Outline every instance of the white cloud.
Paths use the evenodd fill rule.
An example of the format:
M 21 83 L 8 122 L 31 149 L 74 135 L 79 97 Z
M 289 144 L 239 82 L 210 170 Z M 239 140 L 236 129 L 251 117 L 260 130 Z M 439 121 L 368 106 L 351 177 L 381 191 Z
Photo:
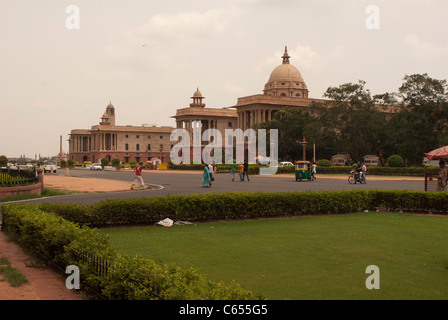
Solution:
M 234 6 L 227 8 L 219 8 L 213 9 L 203 12 L 196 11 L 182 12 L 175 14 L 160 14 L 152 16 L 146 25 L 145 25 L 137 31 L 141 36 L 146 37 L 160 36 L 166 39 L 166 37 L 180 39 L 184 41 L 196 41 L 200 36 L 204 37 L 215 36 L 224 33 L 233 20 L 241 15 L 241 10 Z
M 420 57 L 436 56 L 437 57 L 444 56 L 448 56 L 448 44 L 443 45 L 439 45 L 434 43 L 426 42 L 420 39 L 418 35 L 414 34 L 408 34 L 404 39 L 405 45 L 409 47 L 414 55 Z

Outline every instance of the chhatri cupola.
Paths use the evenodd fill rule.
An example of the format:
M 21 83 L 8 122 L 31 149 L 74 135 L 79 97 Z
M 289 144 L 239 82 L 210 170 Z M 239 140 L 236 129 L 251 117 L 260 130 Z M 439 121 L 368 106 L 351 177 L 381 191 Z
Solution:
M 308 98 L 308 90 L 306 85 L 300 73 L 297 68 L 290 64 L 289 58 L 292 58 L 288 54 L 286 46 L 285 51 L 282 57 L 282 64 L 277 67 L 273 70 L 267 83 L 266 83 L 263 91 L 265 95 L 284 96 L 289 97 L 304 98 Z
M 104 125 L 115 126 L 115 109 L 111 102 L 110 102 L 108 106 L 107 105 L 106 110 L 101 119 L 100 125 Z
M 205 103 L 202 102 L 203 99 L 205 99 L 205 97 L 203 97 L 201 92 L 200 92 L 198 88 L 197 89 L 194 93 L 192 98 L 191 96 L 191 99 L 193 99 L 193 103 L 190 104 L 190 107 L 200 107 L 204 108 L 205 107 Z

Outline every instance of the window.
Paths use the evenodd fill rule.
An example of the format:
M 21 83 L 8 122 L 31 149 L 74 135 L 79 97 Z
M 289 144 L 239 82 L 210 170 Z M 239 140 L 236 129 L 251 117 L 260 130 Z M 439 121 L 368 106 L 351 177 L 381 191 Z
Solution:
M 129 150 L 129 145 L 127 144 L 125 144 L 125 150 Z
M 281 96 L 286 96 L 286 94 L 284 93 L 282 93 Z
M 125 157 L 125 163 L 129 163 L 129 157 Z
M 160 144 L 160 149 L 158 150 L 163 151 L 163 144 Z
M 140 163 L 138 162 L 140 162 L 140 157 L 136 157 L 136 162 Z
M 139 151 L 139 144 L 136 144 L 136 150 Z
M 228 127 L 232 127 L 232 122 L 228 122 Z
M 150 139 L 151 139 L 151 135 L 148 135 L 147 138 Z
M 151 149 L 151 144 L 148 144 L 147 147 L 148 151 L 152 150 Z
M 139 135 L 136 135 L 136 138 L 139 138 Z
M 128 138 L 128 135 L 125 135 L 125 138 Z
M 160 139 L 163 139 L 163 136 L 160 136 Z

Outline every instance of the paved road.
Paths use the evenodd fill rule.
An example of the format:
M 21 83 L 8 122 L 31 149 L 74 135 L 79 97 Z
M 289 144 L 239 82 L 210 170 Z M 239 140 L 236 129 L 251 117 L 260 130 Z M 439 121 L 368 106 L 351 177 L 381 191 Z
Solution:
M 61 202 L 74 202 L 90 204 L 105 199 L 122 198 L 148 196 L 159 196 L 181 194 L 206 193 L 233 192 L 271 192 L 294 191 L 344 190 L 367 189 L 402 190 L 424 190 L 424 186 L 423 181 L 406 181 L 368 180 L 366 185 L 350 185 L 345 178 L 341 179 L 332 179 L 322 178 L 312 182 L 305 181 L 297 183 L 292 175 L 264 176 L 250 176 L 250 182 L 232 182 L 229 173 L 217 174 L 211 188 L 202 188 L 201 174 L 197 172 L 175 173 L 167 172 L 149 171 L 142 174 L 145 183 L 158 186 L 159 187 L 150 190 L 140 191 L 131 191 L 107 193 L 77 194 L 66 196 L 57 196 L 53 197 L 30 200 L 26 202 L 35 203 L 44 201 Z M 70 170 L 70 175 L 76 177 L 86 177 L 108 179 L 112 180 L 127 181 L 131 185 L 133 178 L 133 172 L 93 172 L 89 170 L 78 169 Z M 58 172 L 57 175 L 63 175 L 65 172 Z

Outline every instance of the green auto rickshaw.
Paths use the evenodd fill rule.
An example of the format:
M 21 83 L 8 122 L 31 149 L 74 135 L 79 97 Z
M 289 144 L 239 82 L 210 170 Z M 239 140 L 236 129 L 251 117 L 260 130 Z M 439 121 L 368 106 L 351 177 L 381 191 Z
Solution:
M 308 161 L 296 161 L 295 164 L 295 177 L 296 181 L 301 181 L 306 179 L 307 180 L 311 180 L 311 173 L 310 162 Z

